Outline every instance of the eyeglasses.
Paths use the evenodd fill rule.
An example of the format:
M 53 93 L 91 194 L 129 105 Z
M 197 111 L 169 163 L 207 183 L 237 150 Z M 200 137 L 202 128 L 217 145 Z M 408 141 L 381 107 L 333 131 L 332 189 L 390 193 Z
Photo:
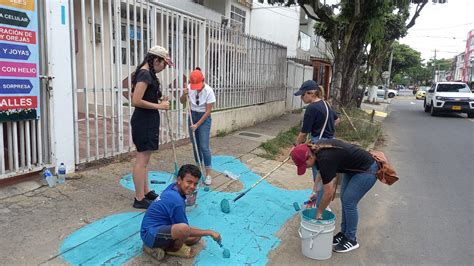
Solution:
M 199 105 L 199 92 L 196 92 L 196 96 L 195 101 L 196 99 L 196 105 Z

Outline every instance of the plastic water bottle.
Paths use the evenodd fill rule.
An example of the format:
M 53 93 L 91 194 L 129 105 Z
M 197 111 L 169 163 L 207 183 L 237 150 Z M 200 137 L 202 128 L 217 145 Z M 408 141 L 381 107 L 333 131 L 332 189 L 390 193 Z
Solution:
M 56 186 L 56 177 L 52 174 L 50 170 L 46 168 L 44 168 L 43 171 L 43 176 L 47 182 L 49 187 L 51 187 L 51 188 Z
M 66 171 L 66 167 L 65 167 L 64 163 L 61 163 L 59 167 L 58 168 L 57 177 L 58 175 L 58 184 L 64 184 L 65 182 Z

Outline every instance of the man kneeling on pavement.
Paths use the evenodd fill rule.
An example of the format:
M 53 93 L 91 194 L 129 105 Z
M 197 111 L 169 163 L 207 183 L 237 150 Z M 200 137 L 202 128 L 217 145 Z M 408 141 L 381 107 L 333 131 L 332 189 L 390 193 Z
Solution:
M 194 165 L 188 164 L 182 166 L 178 172 L 177 182 L 168 186 L 162 193 L 150 206 L 145 213 L 141 226 L 140 234 L 144 243 L 143 247 L 145 252 L 157 259 L 161 261 L 165 254 L 186 258 L 192 258 L 197 252 L 189 246 L 198 243 L 202 236 L 210 236 L 217 242 L 221 242 L 221 234 L 212 230 L 204 230 L 190 226 L 185 212 L 185 203 L 186 195 L 190 195 L 195 191 L 201 176 L 199 168 Z

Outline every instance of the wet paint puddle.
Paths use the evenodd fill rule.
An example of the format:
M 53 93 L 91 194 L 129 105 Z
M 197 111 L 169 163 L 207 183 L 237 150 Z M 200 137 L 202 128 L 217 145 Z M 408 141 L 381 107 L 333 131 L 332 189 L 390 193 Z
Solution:
M 292 203 L 305 201 L 310 190 L 302 190 L 292 191 L 278 188 L 265 181 L 260 184 L 235 203 L 231 200 L 261 178 L 241 162 L 233 157 L 227 156 L 216 156 L 212 158 L 213 170 L 217 172 L 229 172 L 236 176 L 240 176 L 239 180 L 243 183 L 244 187 L 242 191 L 236 192 L 205 191 L 201 187 L 198 193 L 197 203 L 195 208 L 187 214 L 191 225 L 205 229 L 211 229 L 221 233 L 224 247 L 230 250 L 232 256 L 226 260 L 222 256 L 222 249 L 210 238 L 203 238 L 206 242 L 204 249 L 196 256 L 195 261 L 196 265 L 222 264 L 244 264 L 265 265 L 268 261 L 268 253 L 279 245 L 280 241 L 275 235 L 281 228 L 295 213 Z M 73 265 L 84 264 L 109 264 L 118 265 L 126 262 L 142 253 L 142 243 L 139 232 L 144 212 L 129 212 L 112 215 L 92 223 L 78 230 L 66 238 L 60 248 L 60 254 L 65 261 Z M 159 193 L 167 187 L 172 174 L 164 172 L 149 172 L 149 180 L 166 181 L 166 184 L 151 184 L 151 188 Z M 120 179 L 120 184 L 127 189 L 134 190 L 130 174 Z M 222 199 L 229 199 L 231 206 L 231 211 L 227 214 L 221 212 L 220 203 Z

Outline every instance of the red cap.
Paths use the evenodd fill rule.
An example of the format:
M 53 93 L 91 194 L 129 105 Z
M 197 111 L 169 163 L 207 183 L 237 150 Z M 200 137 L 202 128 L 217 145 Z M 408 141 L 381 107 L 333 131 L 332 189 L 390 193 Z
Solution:
M 300 144 L 296 146 L 296 147 L 292 149 L 291 153 L 291 157 L 293 161 L 297 167 L 297 174 L 302 176 L 305 172 L 307 168 L 306 161 L 309 158 L 310 154 L 310 148 L 305 144 Z
M 203 73 L 199 70 L 193 70 L 190 74 L 190 88 L 193 90 L 199 90 L 203 88 L 204 78 L 204 77 Z

